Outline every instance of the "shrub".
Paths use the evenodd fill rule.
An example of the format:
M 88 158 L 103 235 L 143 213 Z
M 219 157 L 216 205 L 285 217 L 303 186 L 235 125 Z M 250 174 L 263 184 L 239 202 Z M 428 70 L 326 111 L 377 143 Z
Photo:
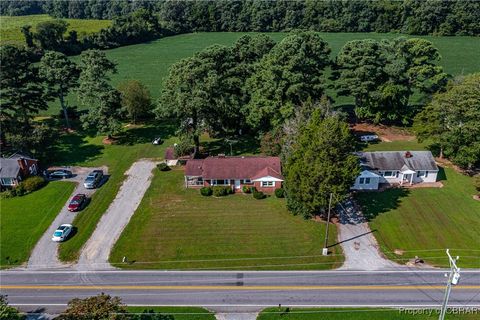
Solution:
M 253 193 L 253 197 L 258 200 L 266 198 L 266 196 L 263 192 L 259 191 L 256 191 L 256 189 Z
M 13 195 L 15 193 L 16 196 L 22 196 L 26 194 L 27 192 L 23 183 L 20 183 L 18 186 L 11 190 Z
M 278 188 L 280 189 L 276 189 L 275 192 L 275 196 L 278 198 L 284 198 L 285 194 L 284 193 L 284 189 L 282 188 Z
M 227 187 L 221 186 L 217 186 L 213 187 L 213 195 L 217 197 L 226 196 L 228 193 Z
M 242 188 L 242 190 L 243 192 L 249 194 L 247 193 L 251 193 L 252 189 L 251 191 L 252 187 L 244 185 Z
M 11 190 L 7 190 L 0 193 L 0 199 L 5 199 L 14 197 L 15 195 L 12 194 Z
M 206 196 L 211 196 L 213 192 L 212 188 L 210 187 L 202 187 L 200 190 L 201 195 Z
M 477 191 L 480 193 L 480 175 L 478 175 L 474 177 L 474 185 Z
M 234 189 L 230 187 L 226 187 L 227 189 L 227 193 L 230 194 L 234 194 Z
M 161 171 L 168 171 L 172 169 L 165 163 L 163 161 L 161 164 L 160 162 L 157 166 L 157 168 Z
M 34 176 L 28 178 L 24 181 L 20 183 L 21 186 L 22 184 L 26 192 L 32 192 L 37 190 L 41 188 L 46 185 L 46 180 L 42 177 L 38 176 Z

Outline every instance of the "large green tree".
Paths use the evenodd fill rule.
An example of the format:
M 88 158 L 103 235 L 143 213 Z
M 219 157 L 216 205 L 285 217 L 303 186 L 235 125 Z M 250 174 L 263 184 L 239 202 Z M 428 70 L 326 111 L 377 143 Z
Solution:
M 23 49 L 7 45 L 0 48 L 1 65 L 0 72 L 0 121 L 2 141 L 6 133 L 19 134 L 27 139 L 32 128 L 32 120 L 40 111 L 48 108 L 44 95 L 44 89 L 43 82 L 38 72 L 38 68 L 33 64 L 27 51 Z
M 280 125 L 295 113 L 295 109 L 308 99 L 317 99 L 323 95 L 325 88 L 325 70 L 330 64 L 330 49 L 327 43 L 316 32 L 303 32 L 290 35 L 285 38 L 272 49 L 259 63 L 254 73 L 247 83 L 247 91 L 250 95 L 250 100 L 245 109 L 248 123 L 254 127 L 266 131 L 273 127 Z
M 68 24 L 66 21 L 57 19 L 57 20 L 46 21 L 38 23 L 36 27 L 36 31 L 33 35 L 34 39 L 37 40 L 41 48 L 45 50 L 58 50 L 62 49 L 64 39 L 64 35 L 67 30 Z
M 330 192 L 334 195 L 333 199 L 335 204 L 346 195 L 360 171 L 358 159 L 353 153 L 354 149 L 354 142 L 347 123 L 337 114 L 319 108 L 314 110 L 308 122 L 296 133 L 285 157 L 283 172 L 285 177 L 285 185 L 288 209 L 294 213 L 302 215 L 306 218 L 324 214 L 328 205 Z
M 244 87 L 246 80 L 254 71 L 253 64 L 263 57 L 273 46 L 273 40 L 265 35 L 241 37 L 232 47 L 218 46 L 211 46 L 189 58 L 180 61 L 171 67 L 158 104 L 157 117 L 173 117 L 179 122 L 182 133 L 187 133 L 193 137 L 195 146 L 199 148 L 199 137 L 202 132 L 207 129 L 214 134 L 220 134 L 224 136 L 233 136 L 246 127 L 245 118 L 241 111 L 247 99 Z
M 68 129 L 70 126 L 65 99 L 71 89 L 75 87 L 78 83 L 78 79 L 80 71 L 75 63 L 70 60 L 62 53 L 53 51 L 49 51 L 41 59 L 39 68 L 40 74 L 46 81 L 47 94 L 52 97 L 58 98 L 64 114 L 66 126 Z
M 118 89 L 121 93 L 122 107 L 126 112 L 130 120 L 135 124 L 138 118 L 145 118 L 152 109 L 152 105 L 151 96 L 149 91 L 144 84 L 137 80 L 132 80 L 121 83 Z
M 414 124 L 414 128 L 419 139 L 433 142 L 432 148 L 437 147 L 441 156 L 445 156 L 461 167 L 471 170 L 480 167 L 480 73 L 476 73 L 471 75 L 455 79 L 449 86 L 445 92 L 435 94 L 431 102 L 427 105 L 425 109 L 416 116 Z
M 356 40 L 347 42 L 337 55 L 335 76 L 336 80 L 335 85 L 340 95 L 353 96 L 355 100 L 355 112 L 359 118 L 371 120 L 375 122 L 399 122 L 408 123 L 416 112 L 416 108 L 409 103 L 410 98 L 416 90 L 428 98 L 430 94 L 443 89 L 448 79 L 441 66 L 435 64 L 440 58 L 439 52 L 430 41 L 415 38 L 409 39 L 399 38 L 392 41 L 385 40 L 379 41 L 369 39 L 365 40 Z
M 88 113 L 80 118 L 85 129 L 96 128 L 98 133 L 105 134 L 110 138 L 121 130 L 121 125 L 120 121 L 122 117 L 121 102 L 121 97 L 120 92 L 111 86 L 109 75 L 117 71 L 115 64 L 106 57 L 105 53 L 99 50 L 89 50 L 82 53 L 80 64 L 81 73 L 79 79 L 79 85 L 77 91 L 79 101 L 88 109 Z

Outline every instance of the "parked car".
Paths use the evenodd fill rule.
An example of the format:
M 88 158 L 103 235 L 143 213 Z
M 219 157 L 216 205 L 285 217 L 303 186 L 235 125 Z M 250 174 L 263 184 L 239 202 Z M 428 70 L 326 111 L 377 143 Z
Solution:
M 56 170 L 51 173 L 50 173 L 47 175 L 51 178 L 57 178 L 62 179 L 71 178 L 73 175 L 71 171 L 70 170 L 62 169 L 58 169 L 60 170 Z
M 70 224 L 63 224 L 56 229 L 52 237 L 52 241 L 59 242 L 66 240 L 68 236 L 71 232 L 73 230 L 73 226 Z
M 359 137 L 362 142 L 365 142 L 378 141 L 379 139 L 378 135 L 363 135 Z
M 92 189 L 97 187 L 100 183 L 103 178 L 103 171 L 101 170 L 95 170 L 90 173 L 89 173 L 84 182 L 84 187 L 88 189 Z
M 71 200 L 69 204 L 67 209 L 72 212 L 78 211 L 82 209 L 86 203 L 87 199 L 86 195 L 84 194 L 76 194 Z

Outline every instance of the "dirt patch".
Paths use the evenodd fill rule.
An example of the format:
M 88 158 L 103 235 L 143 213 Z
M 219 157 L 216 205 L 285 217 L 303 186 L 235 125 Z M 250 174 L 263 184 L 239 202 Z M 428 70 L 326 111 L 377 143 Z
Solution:
M 352 126 L 353 134 L 360 136 L 360 135 L 377 134 L 381 140 L 386 142 L 399 141 L 411 141 L 415 140 L 415 136 L 409 132 L 405 129 L 400 128 L 396 127 L 391 127 L 383 125 L 376 125 L 368 123 L 357 123 Z
M 475 200 L 480 201 L 480 195 L 474 195 L 473 198 Z

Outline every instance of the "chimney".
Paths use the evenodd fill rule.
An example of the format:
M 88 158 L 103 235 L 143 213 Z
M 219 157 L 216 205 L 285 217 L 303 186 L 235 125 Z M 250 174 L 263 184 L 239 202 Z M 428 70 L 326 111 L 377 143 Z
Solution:
M 405 158 L 409 158 L 413 157 L 412 153 L 410 151 L 406 151 L 405 154 Z
M 20 157 L 17 161 L 21 170 L 22 174 L 24 174 L 28 172 L 28 168 L 27 161 L 22 157 L 21 159 Z

